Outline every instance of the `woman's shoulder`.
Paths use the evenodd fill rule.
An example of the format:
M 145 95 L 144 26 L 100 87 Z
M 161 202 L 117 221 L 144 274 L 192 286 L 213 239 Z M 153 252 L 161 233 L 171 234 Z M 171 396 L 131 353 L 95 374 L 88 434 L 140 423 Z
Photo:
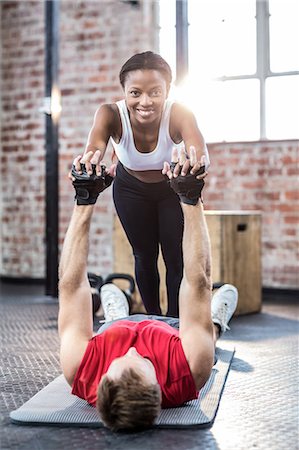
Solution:
M 178 127 L 180 127 L 184 125 L 184 124 L 193 123 L 195 119 L 195 116 L 193 112 L 188 107 L 183 104 L 176 101 L 175 101 L 172 106 L 170 118 L 170 120 L 173 124 L 177 124 Z
M 190 123 L 194 122 L 194 115 L 187 107 L 180 103 L 175 101 L 172 105 L 170 116 L 169 131 L 171 137 L 174 142 L 179 143 L 182 141 L 182 131 L 184 127 Z
M 171 116 L 178 119 L 179 120 L 183 118 L 194 116 L 191 110 L 181 103 L 177 102 L 178 101 L 173 101 L 171 111 Z
M 112 103 L 110 104 L 103 104 L 96 110 L 95 117 L 95 123 L 103 124 L 110 127 L 110 129 L 114 130 L 116 126 L 119 129 L 120 119 L 118 107 L 116 103 Z
M 118 108 L 116 103 L 111 103 L 109 104 L 102 104 L 96 111 L 96 115 L 99 115 L 103 117 L 111 118 L 115 116 L 118 112 Z

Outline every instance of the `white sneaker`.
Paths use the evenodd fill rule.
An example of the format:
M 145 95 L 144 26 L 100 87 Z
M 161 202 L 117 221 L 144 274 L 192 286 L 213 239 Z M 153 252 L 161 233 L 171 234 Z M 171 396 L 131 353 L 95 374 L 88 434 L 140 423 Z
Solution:
M 123 292 L 115 285 L 111 283 L 107 283 L 101 287 L 101 302 L 103 309 L 104 315 L 106 322 L 107 322 L 123 318 L 129 316 L 129 307 L 127 299 Z
M 212 313 L 212 319 L 213 323 L 218 324 L 221 329 L 221 333 L 224 333 L 225 331 L 230 329 L 228 324 L 236 309 L 238 301 L 238 293 L 237 288 L 229 284 L 225 284 L 219 288 L 215 294 L 212 299 L 211 307 Z

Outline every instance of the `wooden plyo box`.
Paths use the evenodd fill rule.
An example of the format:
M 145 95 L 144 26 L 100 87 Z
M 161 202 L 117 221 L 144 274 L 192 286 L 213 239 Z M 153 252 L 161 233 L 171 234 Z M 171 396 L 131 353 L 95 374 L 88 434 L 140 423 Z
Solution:
M 205 214 L 210 235 L 212 254 L 212 275 L 214 283 L 220 282 L 232 284 L 237 287 L 239 294 L 238 306 L 235 314 L 238 315 L 257 312 L 261 310 L 261 213 L 256 211 L 206 211 Z
M 236 315 L 258 312 L 261 308 L 261 213 L 254 211 L 206 211 L 205 214 L 210 235 L 212 255 L 212 274 L 214 283 L 220 282 L 233 284 L 239 289 L 239 300 Z M 130 274 L 134 277 L 134 260 L 130 246 L 117 216 L 115 214 L 114 227 L 114 272 Z M 161 282 L 160 289 L 160 301 L 162 312 L 164 315 L 167 309 L 167 297 L 165 281 L 165 266 L 160 253 L 158 264 Z M 134 298 L 133 311 L 145 312 L 137 286 Z M 126 288 L 121 281 L 117 284 L 122 288 Z

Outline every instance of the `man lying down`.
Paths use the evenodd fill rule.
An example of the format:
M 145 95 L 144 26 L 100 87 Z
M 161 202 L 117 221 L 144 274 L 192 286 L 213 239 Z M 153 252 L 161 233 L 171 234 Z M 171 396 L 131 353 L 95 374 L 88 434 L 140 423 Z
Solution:
M 67 381 L 72 387 L 72 393 L 96 407 L 104 425 L 113 430 L 150 428 L 162 408 L 174 407 L 196 398 L 210 376 L 214 362 L 215 343 L 220 334 L 228 330 L 228 323 L 236 308 L 238 295 L 236 288 L 230 285 L 223 285 L 212 298 L 210 242 L 201 197 L 205 176 L 204 159 L 197 160 L 195 149 L 191 147 L 188 159 L 183 151 L 179 155 L 174 151 L 172 164 L 164 163 L 163 174 L 169 178 L 170 185 L 179 196 L 184 216 L 183 254 L 184 258 L 184 275 L 181 283 L 179 297 L 179 327 L 176 319 L 161 316 L 123 317 L 128 315 L 127 299 L 115 285 L 105 285 L 102 289 L 102 301 L 106 322 L 99 334 L 93 335 L 92 299 L 87 274 L 87 266 L 90 226 L 98 195 L 112 183 L 113 179 L 107 170 L 100 165 L 97 153 L 76 158 L 71 175 L 76 193 L 76 202 L 63 246 L 59 272 L 59 313 L 58 322 L 61 345 L 60 355 L 62 370 Z M 93 174 L 89 175 L 84 164 L 92 162 Z M 116 318 L 115 311 L 119 312 L 119 320 L 109 321 Z

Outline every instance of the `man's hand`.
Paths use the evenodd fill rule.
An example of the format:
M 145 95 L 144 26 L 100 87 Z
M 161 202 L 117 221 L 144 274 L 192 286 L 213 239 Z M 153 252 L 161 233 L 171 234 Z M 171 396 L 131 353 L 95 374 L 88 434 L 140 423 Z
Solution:
M 204 179 L 207 174 L 205 170 L 205 160 L 203 155 L 199 162 L 197 159 L 196 151 L 194 147 L 190 147 L 190 158 L 188 158 L 184 149 L 181 149 L 179 156 L 176 148 L 172 153 L 172 160 L 171 164 L 165 162 L 162 172 L 163 174 L 168 176 L 171 188 L 179 195 L 181 202 L 192 205 L 196 205 L 201 197 L 201 193 L 204 185 Z
M 112 184 L 113 178 L 107 170 L 105 165 L 100 164 L 100 152 L 98 151 L 93 154 L 93 152 L 89 152 L 82 157 L 80 156 L 75 158 L 70 175 L 74 187 L 76 191 L 75 199 L 77 200 L 77 205 L 86 205 L 95 204 L 99 194 Z

